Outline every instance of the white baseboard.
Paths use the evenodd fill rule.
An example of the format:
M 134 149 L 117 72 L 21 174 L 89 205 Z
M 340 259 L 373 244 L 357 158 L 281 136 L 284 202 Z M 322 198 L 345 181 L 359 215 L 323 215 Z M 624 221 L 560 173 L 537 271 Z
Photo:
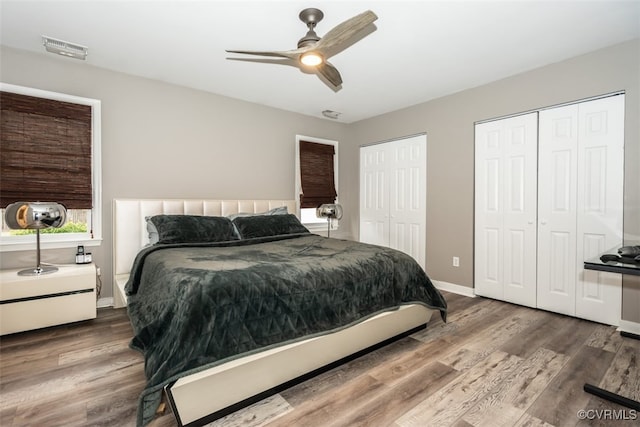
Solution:
M 640 335 L 640 323 L 632 322 L 633 321 L 620 320 L 619 326 L 616 330 L 621 331 L 632 333 L 638 335 Z
M 99 298 L 97 302 L 97 308 L 113 307 L 114 303 L 113 297 L 105 297 L 103 298 Z
M 475 294 L 473 288 L 468 287 L 447 282 L 435 280 L 432 280 L 432 282 L 437 289 L 457 294 L 465 296 L 474 298 Z

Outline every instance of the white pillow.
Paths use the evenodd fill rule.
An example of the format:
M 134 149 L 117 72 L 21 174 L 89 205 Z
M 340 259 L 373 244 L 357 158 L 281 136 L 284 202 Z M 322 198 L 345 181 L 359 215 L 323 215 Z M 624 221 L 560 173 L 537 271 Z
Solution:
M 151 216 L 146 216 L 145 218 L 147 231 L 150 243 L 152 245 L 158 242 L 159 240 L 159 234 L 157 229 L 155 225 L 152 221 L 150 221 Z

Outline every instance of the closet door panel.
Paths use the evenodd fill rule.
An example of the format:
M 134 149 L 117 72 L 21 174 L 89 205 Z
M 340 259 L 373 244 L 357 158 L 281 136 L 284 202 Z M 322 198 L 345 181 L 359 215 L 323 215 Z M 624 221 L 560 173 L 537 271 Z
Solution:
M 602 272 L 582 269 L 579 273 L 576 300 L 576 316 L 582 318 L 612 325 L 618 325 L 621 317 L 621 274 Z M 587 258 L 595 257 L 611 248 L 606 242 L 606 235 L 584 233 L 578 250 Z
M 536 307 L 536 253 L 537 182 L 535 178 L 537 174 L 537 112 L 508 119 L 504 126 L 505 139 L 504 202 L 503 206 L 504 214 L 504 300 L 532 307 Z
M 583 270 L 583 261 L 610 249 L 622 246 L 623 196 L 624 132 L 624 96 L 620 95 L 582 103 L 579 106 L 579 131 L 578 145 L 581 156 L 578 162 L 578 176 L 577 207 L 578 211 L 577 226 L 578 245 L 577 250 L 578 275 L 577 282 L 576 316 L 609 324 L 618 324 L 621 313 L 621 275 L 587 270 Z
M 500 120 L 476 125 L 475 130 L 475 209 L 474 252 L 475 256 L 474 269 L 474 281 L 475 293 L 479 295 L 502 300 L 504 297 L 503 262 L 504 247 L 503 242 L 503 154 L 504 139 L 503 124 Z
M 481 243 L 476 243 L 476 248 L 481 255 L 476 256 L 476 264 L 475 293 L 479 295 L 502 300 L 504 297 L 503 274 L 503 256 L 504 248 L 502 243 L 503 239 L 501 227 L 492 227 L 486 226 L 480 231 L 481 237 L 480 236 Z
M 505 263 L 505 270 L 504 274 L 505 284 L 505 298 L 515 299 L 510 294 L 522 292 L 525 288 L 526 281 L 525 272 L 525 260 L 523 256 L 525 252 L 525 233 L 521 230 L 506 230 L 505 252 L 512 254 Z
M 537 123 L 537 113 L 524 115 L 476 125 L 475 234 L 475 285 L 477 294 L 533 307 L 536 303 L 536 223 Z
M 390 186 L 389 221 L 390 231 L 389 246 L 409 254 L 425 269 L 426 222 L 426 135 L 418 135 L 389 143 L 388 146 L 393 160 L 390 164 Z
M 387 168 L 388 154 L 381 146 L 375 145 L 374 146 L 362 147 L 360 151 L 360 180 L 361 184 L 360 201 L 360 242 L 388 246 L 389 238 L 389 209 Z
M 577 265 L 576 236 L 576 215 L 577 173 L 578 105 L 568 106 L 540 111 L 539 132 L 538 217 L 538 264 L 537 307 L 564 314 L 575 315 L 575 296 Z

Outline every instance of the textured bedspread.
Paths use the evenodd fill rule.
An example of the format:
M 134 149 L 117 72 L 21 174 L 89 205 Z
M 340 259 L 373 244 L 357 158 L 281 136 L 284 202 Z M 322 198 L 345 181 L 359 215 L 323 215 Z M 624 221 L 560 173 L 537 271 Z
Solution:
M 142 394 L 138 414 L 138 424 L 145 424 L 152 418 L 159 402 L 163 386 L 181 377 L 265 348 L 344 328 L 388 309 L 415 302 L 440 311 L 444 320 L 446 313 L 446 303 L 419 265 L 410 256 L 388 248 L 306 234 L 293 236 L 256 239 L 210 244 L 184 245 L 155 245 L 141 251 L 135 261 L 130 280 L 127 284 L 129 315 L 135 332 L 131 346 L 144 354 L 147 385 Z

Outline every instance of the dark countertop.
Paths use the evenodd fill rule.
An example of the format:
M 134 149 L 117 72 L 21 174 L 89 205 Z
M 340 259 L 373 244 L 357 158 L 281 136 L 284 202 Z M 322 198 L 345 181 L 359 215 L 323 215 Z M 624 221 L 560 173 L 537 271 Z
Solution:
M 640 263 L 626 263 L 611 261 L 603 262 L 600 258 L 601 255 L 608 254 L 617 254 L 618 247 L 615 247 L 593 258 L 584 261 L 584 269 L 594 270 L 617 273 L 633 275 L 640 275 Z M 640 244 L 640 243 L 633 243 L 629 244 L 625 244 L 625 246 L 632 246 Z

